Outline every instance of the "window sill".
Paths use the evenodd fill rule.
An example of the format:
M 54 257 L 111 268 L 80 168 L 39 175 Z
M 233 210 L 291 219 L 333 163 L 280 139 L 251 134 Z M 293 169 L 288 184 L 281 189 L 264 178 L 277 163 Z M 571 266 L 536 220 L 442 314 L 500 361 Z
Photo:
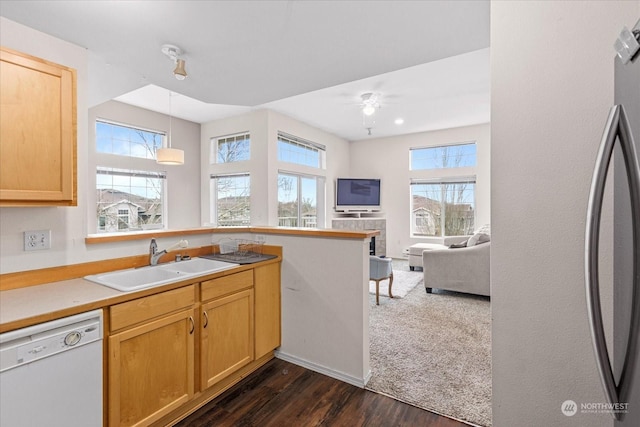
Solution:
M 224 232 L 241 232 L 249 230 L 249 227 L 226 227 L 222 228 L 208 227 L 202 227 L 200 228 L 179 229 L 157 230 L 147 230 L 138 232 L 120 233 L 105 233 L 88 235 L 85 239 L 85 244 L 94 244 L 116 242 L 139 240 L 146 240 L 152 238 L 168 237 L 189 235 L 208 234 Z
M 283 235 L 289 235 L 336 238 L 357 239 L 369 238 L 381 234 L 376 230 L 360 230 L 362 231 L 348 230 L 318 229 L 306 228 L 280 227 L 258 226 L 246 226 L 244 227 L 207 227 L 184 229 L 160 230 L 152 230 L 128 233 L 110 233 L 89 235 L 85 239 L 85 244 L 94 244 L 140 240 L 145 240 L 153 238 L 205 234 L 224 233 L 253 233 Z

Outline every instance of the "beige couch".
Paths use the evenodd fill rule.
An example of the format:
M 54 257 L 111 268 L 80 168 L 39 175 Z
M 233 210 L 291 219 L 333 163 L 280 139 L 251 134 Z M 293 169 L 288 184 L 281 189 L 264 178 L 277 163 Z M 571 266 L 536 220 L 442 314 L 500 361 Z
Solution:
M 469 247 L 440 249 L 424 251 L 422 255 L 424 282 L 427 293 L 431 293 L 433 288 L 489 296 L 490 292 L 490 241 Z

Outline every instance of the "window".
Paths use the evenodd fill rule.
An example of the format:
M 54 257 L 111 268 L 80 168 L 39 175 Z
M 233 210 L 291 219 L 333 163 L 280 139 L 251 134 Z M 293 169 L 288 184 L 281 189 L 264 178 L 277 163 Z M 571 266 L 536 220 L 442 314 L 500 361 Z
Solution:
M 325 228 L 325 181 L 326 147 L 321 144 L 278 131 L 278 161 L 287 163 L 286 170 L 280 170 L 278 176 L 278 225 L 288 227 Z
M 137 171 L 122 169 L 98 167 L 96 177 L 96 189 L 98 232 L 118 232 L 163 228 L 164 197 L 166 176 L 164 172 Z
M 423 148 L 415 148 L 410 150 L 411 163 L 411 170 L 423 170 L 474 167 L 476 166 L 476 142 L 465 143 Z
M 96 126 L 96 149 L 98 153 L 104 153 L 122 156 L 149 159 L 155 159 L 156 148 L 162 148 L 162 143 L 165 136 L 164 133 L 155 132 L 117 124 L 101 121 L 97 121 Z
M 278 225 L 285 227 L 303 227 L 316 228 L 318 224 L 317 209 L 318 178 L 314 177 L 285 173 L 278 174 Z
M 211 158 L 215 158 L 217 163 L 226 163 L 250 160 L 250 135 L 246 133 L 217 138 L 214 139 L 214 156 Z
M 415 237 L 434 237 L 457 236 L 473 234 L 475 219 L 475 193 L 476 181 L 475 172 L 477 155 L 475 142 L 466 142 L 431 147 L 411 148 L 410 153 L 411 234 Z
M 278 159 L 279 161 L 317 168 L 324 168 L 324 160 L 325 146 L 290 135 L 278 131 Z
M 250 178 L 249 174 L 231 174 L 229 175 L 211 175 L 211 180 L 212 198 L 213 204 L 212 208 L 213 216 L 212 220 L 218 226 L 245 226 L 250 225 Z
M 458 236 L 472 234 L 474 229 L 475 209 L 475 178 L 432 182 L 425 182 L 418 180 L 411 180 L 411 193 L 412 235 L 417 236 Z
M 96 119 L 96 195 L 95 228 L 98 233 L 127 232 L 149 229 L 162 229 L 166 227 L 166 183 L 167 175 L 155 161 L 156 150 L 161 147 L 166 136 L 165 133 Z

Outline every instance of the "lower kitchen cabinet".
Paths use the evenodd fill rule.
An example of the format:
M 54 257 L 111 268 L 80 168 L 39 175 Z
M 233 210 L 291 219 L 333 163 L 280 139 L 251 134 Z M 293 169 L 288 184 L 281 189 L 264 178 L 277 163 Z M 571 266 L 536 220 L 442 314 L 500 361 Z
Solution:
M 281 263 L 274 263 L 254 268 L 254 275 L 255 303 L 255 358 L 258 359 L 280 346 L 281 342 L 281 304 L 280 281 L 281 275 L 280 271 L 281 267 Z
M 201 283 L 202 314 L 201 323 L 200 359 L 201 389 L 205 390 L 254 360 L 254 301 L 253 274 L 252 269 L 238 273 Z
M 212 301 L 202 305 L 203 321 L 201 340 L 201 366 L 202 382 L 201 386 L 203 390 L 215 384 L 252 361 L 254 353 L 253 324 L 253 315 L 254 293 L 253 289 L 247 289 Z
M 280 262 L 260 266 L 115 305 L 109 308 L 108 367 L 108 423 L 109 427 L 163 425 L 170 424 L 186 412 L 211 399 L 261 365 L 273 355 L 272 351 L 280 345 Z
M 128 302 L 111 307 L 111 329 L 120 328 L 109 336 L 108 391 L 108 413 L 110 426 L 146 426 L 189 401 L 194 394 L 194 347 L 195 343 L 194 304 L 194 286 L 189 286 L 184 288 L 174 290 Z

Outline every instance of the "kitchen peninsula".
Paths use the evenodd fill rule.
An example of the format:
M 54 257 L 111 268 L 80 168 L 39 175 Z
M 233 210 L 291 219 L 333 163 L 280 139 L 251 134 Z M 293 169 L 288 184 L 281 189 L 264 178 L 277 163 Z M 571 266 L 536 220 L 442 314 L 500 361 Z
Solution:
M 280 292 L 281 296 L 281 344 L 275 356 L 363 387 L 369 371 L 368 348 L 368 309 L 366 287 L 369 239 L 377 232 L 354 233 L 337 230 L 284 229 L 267 227 L 251 227 L 230 230 L 202 229 L 166 232 L 172 242 L 179 236 L 189 236 L 190 242 L 202 240 L 202 231 L 209 242 L 230 238 L 250 239 L 260 236 L 266 240 L 265 250 L 280 256 L 270 263 L 281 266 Z M 7 273 L 0 276 L 2 287 L 13 284 L 14 289 L 3 291 L 0 295 L 0 330 L 4 331 L 82 311 L 122 304 L 135 299 L 145 298 L 193 285 L 184 282 L 131 293 L 123 293 L 77 278 L 96 272 L 95 268 L 102 265 L 102 260 L 89 263 L 51 268 L 48 275 L 40 271 Z M 199 283 L 254 269 L 249 265 L 203 278 Z M 141 265 L 148 261 L 148 254 L 129 257 L 129 262 Z M 185 252 L 196 257 L 199 251 L 210 251 L 210 246 L 203 244 Z M 39 278 L 54 277 L 63 279 L 52 283 L 32 283 Z M 14 288 L 19 276 L 33 286 Z M 118 268 L 130 267 L 119 258 L 111 263 Z M 114 242 L 91 242 L 87 245 L 112 245 Z M 323 268 L 327 261 L 336 267 L 330 270 Z M 249 372 L 241 369 L 236 374 L 244 377 Z M 141 243 L 148 244 L 148 236 L 140 237 Z M 264 359 L 252 362 L 262 364 L 272 355 Z M 73 275 L 74 267 L 78 268 L 74 278 L 64 275 Z M 322 264 L 317 263 L 318 258 L 325 260 Z M 163 241 L 159 247 L 167 247 Z M 256 313 L 255 324 L 259 323 Z

